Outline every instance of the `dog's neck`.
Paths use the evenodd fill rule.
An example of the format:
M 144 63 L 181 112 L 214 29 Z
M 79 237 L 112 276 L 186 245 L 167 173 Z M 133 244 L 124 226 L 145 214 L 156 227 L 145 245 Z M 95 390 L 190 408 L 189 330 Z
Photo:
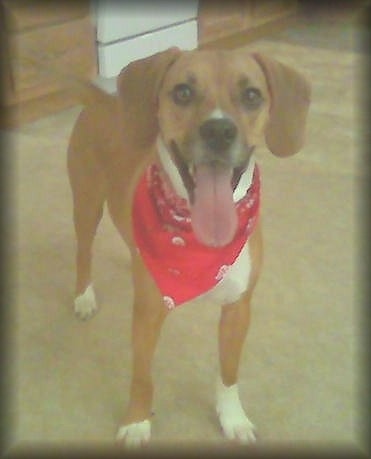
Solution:
M 157 151 L 161 166 L 167 175 L 171 183 L 176 194 L 180 197 L 184 199 L 189 203 L 188 193 L 183 183 L 183 181 L 179 172 L 171 157 L 171 155 L 161 137 L 160 135 L 157 139 Z M 251 186 L 255 164 L 255 159 L 252 154 L 246 169 L 241 176 L 237 186 L 233 193 L 233 199 L 236 203 L 244 197 Z

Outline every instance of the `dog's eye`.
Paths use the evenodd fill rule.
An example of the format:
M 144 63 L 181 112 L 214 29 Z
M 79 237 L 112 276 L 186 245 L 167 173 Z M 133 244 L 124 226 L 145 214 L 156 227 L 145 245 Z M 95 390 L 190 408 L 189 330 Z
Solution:
M 188 85 L 183 83 L 184 84 L 179 84 L 175 86 L 172 92 L 172 96 L 175 103 L 179 105 L 186 105 L 191 101 L 193 96 L 193 92 L 192 88 Z
M 261 93 L 259 89 L 251 87 L 246 87 L 242 92 L 242 101 L 245 106 L 249 109 L 254 109 L 258 108 L 261 104 L 263 100 L 262 94 Z

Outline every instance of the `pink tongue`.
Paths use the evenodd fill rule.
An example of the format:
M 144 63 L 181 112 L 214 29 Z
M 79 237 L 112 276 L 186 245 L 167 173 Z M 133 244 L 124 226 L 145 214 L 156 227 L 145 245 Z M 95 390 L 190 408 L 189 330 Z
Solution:
M 198 240 L 205 245 L 219 247 L 227 245 L 234 237 L 237 227 L 238 220 L 233 200 L 233 191 L 231 185 L 232 169 L 221 169 L 206 165 L 201 165 L 196 168 L 195 176 L 196 182 L 194 197 L 194 203 L 191 209 L 191 217 L 193 229 Z

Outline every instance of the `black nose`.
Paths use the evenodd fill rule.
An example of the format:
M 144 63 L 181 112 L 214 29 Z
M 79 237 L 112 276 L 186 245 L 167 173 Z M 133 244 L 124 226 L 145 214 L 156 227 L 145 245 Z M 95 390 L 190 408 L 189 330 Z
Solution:
M 208 147 L 213 150 L 219 152 L 227 149 L 233 143 L 236 138 L 237 134 L 237 129 L 234 123 L 230 120 L 226 118 L 220 119 L 210 119 L 206 121 L 201 125 L 199 129 L 200 135 L 203 140 Z

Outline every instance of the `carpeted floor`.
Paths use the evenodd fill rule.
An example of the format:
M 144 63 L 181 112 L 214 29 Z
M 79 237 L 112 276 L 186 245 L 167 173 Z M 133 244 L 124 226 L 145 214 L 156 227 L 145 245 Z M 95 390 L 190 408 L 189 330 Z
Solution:
M 263 180 L 263 224 L 265 244 L 264 270 L 254 297 L 252 322 L 240 371 L 241 396 L 250 418 L 258 428 L 260 447 L 299 446 L 332 446 L 359 445 L 362 426 L 360 347 L 361 301 L 357 265 L 360 199 L 358 189 L 367 179 L 359 142 L 359 79 L 363 56 L 356 47 L 344 46 L 344 23 L 332 24 L 326 41 L 326 22 L 322 21 L 314 28 L 295 29 L 255 43 L 252 48 L 264 51 L 304 72 L 313 83 L 313 102 L 310 113 L 307 142 L 301 154 L 281 161 L 262 149 L 258 154 Z M 9 217 L 15 221 L 16 237 L 11 241 L 14 260 L 12 319 L 9 324 L 12 385 L 12 446 L 35 445 L 111 445 L 128 394 L 130 351 L 130 324 L 132 295 L 129 254 L 106 214 L 97 236 L 94 268 L 96 289 L 100 306 L 99 313 L 89 322 L 80 322 L 73 316 L 74 243 L 71 200 L 65 165 L 65 155 L 69 134 L 80 108 L 74 108 L 24 126 L 10 135 L 13 178 Z M 153 424 L 153 444 L 173 445 L 204 441 L 215 446 L 224 444 L 213 408 L 214 383 L 217 370 L 216 331 L 219 312 L 211 303 L 201 309 L 190 306 L 172 314 L 165 325 L 154 365 L 156 388 Z

